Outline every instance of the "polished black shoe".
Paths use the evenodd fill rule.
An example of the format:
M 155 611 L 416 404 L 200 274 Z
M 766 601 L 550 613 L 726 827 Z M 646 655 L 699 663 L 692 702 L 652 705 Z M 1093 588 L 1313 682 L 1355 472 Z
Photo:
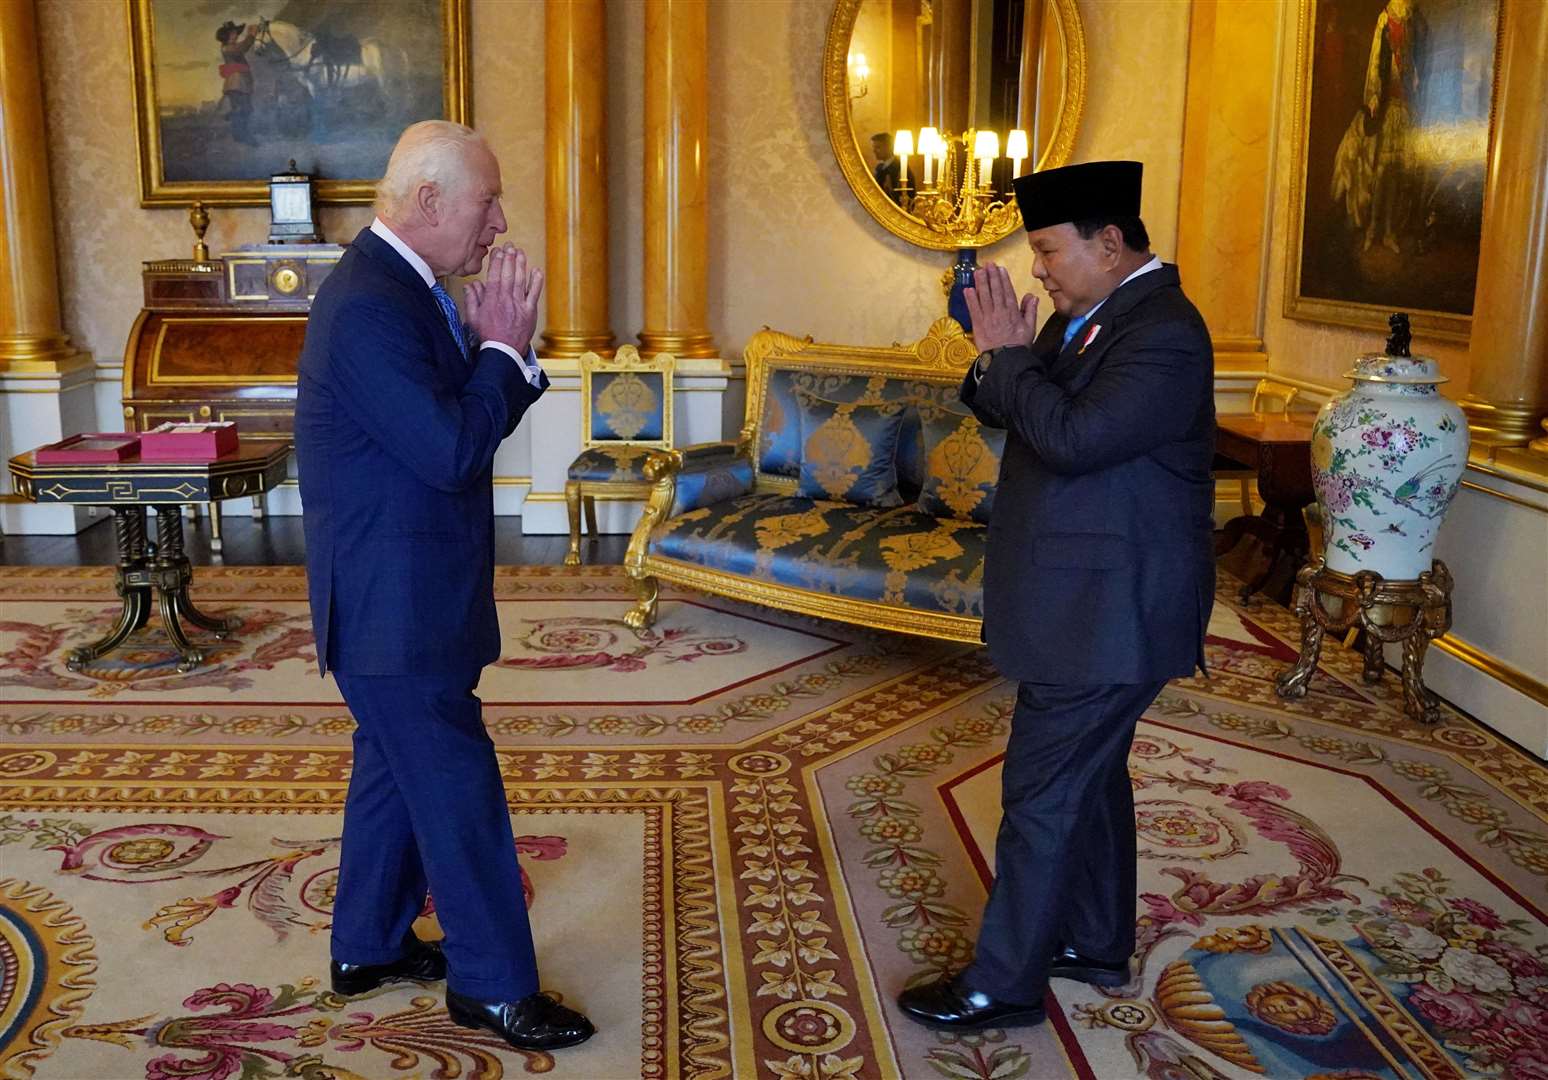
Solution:
M 1016 1003 L 999 1000 L 983 992 L 973 989 L 959 974 L 905 990 L 898 998 L 899 1008 L 913 1020 L 932 1028 L 947 1030 L 972 1030 L 990 1028 L 1034 1026 L 1045 1020 L 1045 1010 L 1041 1003 Z
M 1125 985 L 1131 979 L 1128 958 L 1116 963 L 1098 960 L 1085 956 L 1070 946 L 1054 955 L 1049 968 L 1049 977 L 1075 980 L 1094 985 L 1111 988 Z
M 433 982 L 444 979 L 446 974 L 446 961 L 440 945 L 411 936 L 407 941 L 405 954 L 396 961 L 384 964 L 362 965 L 332 962 L 330 972 L 333 992 L 345 996 L 352 996 L 366 993 L 388 982 L 399 981 Z
M 453 1021 L 462 1027 L 486 1029 L 500 1036 L 512 1046 L 522 1050 L 543 1051 L 565 1048 L 583 1043 L 594 1034 L 595 1028 L 585 1016 L 563 1005 L 543 992 L 533 993 L 517 1001 L 505 1002 L 485 1002 L 463 996 L 448 989 L 445 996 L 448 1013 Z

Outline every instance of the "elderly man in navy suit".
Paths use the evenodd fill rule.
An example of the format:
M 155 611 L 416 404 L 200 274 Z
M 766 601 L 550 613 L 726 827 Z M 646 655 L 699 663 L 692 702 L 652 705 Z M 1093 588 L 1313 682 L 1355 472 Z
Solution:
M 1168 680 L 1203 666 L 1203 639 L 1213 598 L 1211 462 L 1215 432 L 1211 341 L 1205 323 L 1181 290 L 1177 269 L 1153 256 L 1140 214 L 1141 164 L 1134 162 L 1095 162 L 1020 177 L 1014 185 L 1039 278 L 1057 311 L 1037 334 L 1037 297 L 1017 298 L 1008 271 L 992 264 L 978 271 L 966 297 L 980 356 L 965 378 L 960 395 L 984 424 L 1008 430 L 988 542 L 984 589 L 985 635 L 994 664 L 1020 685 L 1004 765 L 995 872 L 972 965 L 958 974 L 904 991 L 898 1003 L 905 1014 L 930 1026 L 956 1030 L 1040 1023 L 1050 976 L 1112 986 L 1126 983 L 1135 942 L 1136 842 L 1127 758 L 1137 721 Z
M 483 667 L 498 658 L 500 640 L 493 597 L 492 462 L 496 450 L 549 385 L 530 346 L 544 277 L 517 248 L 492 246 L 504 229 L 499 165 L 480 135 L 458 124 L 431 120 L 408 127 L 395 148 L 378 191 L 376 220 L 358 236 L 316 295 L 300 362 L 295 431 L 311 606 L 320 666 L 331 670 L 357 724 L 331 944 L 333 990 L 354 996 L 393 980 L 447 981 L 446 1004 L 454 1022 L 493 1031 L 518 1049 L 549 1050 L 584 1042 L 594 1032 L 589 1020 L 539 990 L 534 950 L 500 772 L 475 691 Z M 444 949 L 420 940 L 411 929 L 429 890 L 445 935 Z M 438 277 L 476 274 L 488 256 L 487 280 L 468 284 L 466 326 Z

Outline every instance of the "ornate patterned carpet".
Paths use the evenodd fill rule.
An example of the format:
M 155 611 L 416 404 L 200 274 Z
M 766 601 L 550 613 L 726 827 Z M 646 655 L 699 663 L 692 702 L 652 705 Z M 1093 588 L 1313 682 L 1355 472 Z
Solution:
M 992 860 L 999 763 L 1013 693 L 974 648 L 879 634 L 672 591 L 656 631 L 637 636 L 622 625 L 628 590 L 615 568 L 504 568 L 497 579 L 508 657 L 481 684 L 524 860 L 544 980 L 597 1020 L 599 1036 L 575 1052 L 521 1055 L 449 1023 L 436 988 L 405 987 L 342 1002 L 324 980 L 351 723 L 330 682 L 316 678 L 301 572 L 293 568 L 199 570 L 194 592 L 201 607 L 245 620 L 211 667 L 180 677 L 154 628 L 78 675 L 62 667 L 63 647 L 110 624 L 116 604 L 105 570 L 0 569 L 0 1074 L 58 1078 L 495 1077 L 547 1072 L 564 1077 L 961 1077 L 1548 1077 L 1548 934 L 1542 911 L 1548 867 L 1548 770 L 1454 714 L 1432 729 L 1407 723 L 1392 685 L 1362 686 L 1355 656 L 1332 650 L 1305 703 L 1279 703 L 1270 679 L 1292 656 L 1293 620 L 1267 605 L 1245 613 L 1222 593 L 1209 638 L 1213 675 L 1171 685 L 1143 722 L 1131 760 L 1141 841 L 1140 976 L 1114 993 L 1056 981 L 1052 1022 L 1036 1029 L 951 1038 L 902 1022 L 890 1001 L 900 986 L 966 960 Z M 420 931 L 436 934 L 432 901 Z

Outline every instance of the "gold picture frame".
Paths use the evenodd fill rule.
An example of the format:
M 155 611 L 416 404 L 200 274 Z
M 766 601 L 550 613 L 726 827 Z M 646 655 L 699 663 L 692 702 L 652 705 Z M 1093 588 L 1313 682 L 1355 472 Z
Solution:
M 1493 139 L 1503 10 L 1499 0 L 1436 0 L 1424 7 L 1428 22 L 1405 28 L 1397 39 L 1421 55 L 1394 62 L 1388 25 L 1420 9 L 1404 0 L 1301 0 L 1298 23 L 1292 164 L 1288 196 L 1286 284 L 1283 313 L 1287 318 L 1385 332 L 1391 312 L 1406 311 L 1416 334 L 1447 341 L 1469 340 L 1487 166 Z M 1455 80 L 1441 95 L 1432 86 L 1438 78 Z M 1395 160 L 1397 182 L 1380 175 Z M 1398 121 L 1392 98 L 1405 97 Z M 1445 49 L 1445 64 L 1427 62 Z M 1430 81 L 1415 73 L 1429 68 Z
M 369 204 L 396 135 L 411 122 L 434 118 L 471 122 L 468 0 L 430 0 L 436 10 L 431 16 L 424 0 L 386 0 L 353 8 L 314 28 L 276 21 L 238 25 L 247 9 L 233 1 L 229 14 L 206 0 L 125 0 L 130 45 L 141 207 L 186 206 L 198 201 L 211 206 L 267 205 L 270 174 L 285 171 L 292 158 L 300 170 L 316 175 L 320 204 Z M 442 43 L 439 70 L 417 68 L 426 29 L 438 32 Z M 328 138 L 334 130 L 349 134 L 350 140 Z

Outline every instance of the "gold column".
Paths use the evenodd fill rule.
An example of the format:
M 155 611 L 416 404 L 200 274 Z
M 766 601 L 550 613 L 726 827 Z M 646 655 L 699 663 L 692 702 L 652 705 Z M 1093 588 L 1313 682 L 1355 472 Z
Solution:
M 711 357 L 719 355 L 707 325 L 707 3 L 703 0 L 645 0 L 644 269 L 643 297 L 645 326 L 639 336 L 641 353 L 671 352 L 680 357 Z
M 1267 364 L 1262 335 L 1262 268 L 1273 143 L 1278 9 L 1270 5 L 1222 5 L 1219 0 L 1195 0 L 1191 11 L 1177 253 L 1184 286 L 1211 330 L 1218 370 L 1260 370 Z
M 543 342 L 544 356 L 577 357 L 589 350 L 611 356 L 614 342 L 609 313 L 608 202 L 606 151 L 606 90 L 604 0 L 547 0 L 545 9 L 546 273 L 547 316 Z
M 1474 441 L 1490 448 L 1520 446 L 1542 433 L 1539 423 L 1548 407 L 1548 163 L 1548 72 L 1542 60 L 1548 53 L 1548 5 L 1541 0 L 1503 0 L 1500 14 L 1502 29 L 1495 102 L 1494 137 L 1486 182 L 1478 277 L 1471 328 L 1469 394 L 1460 402 L 1468 418 Z M 1548 454 L 1548 439 L 1539 439 L 1531 448 Z
M 43 374 L 56 373 L 89 363 L 89 357 L 73 347 L 62 330 L 39 55 L 40 50 L 34 0 L 0 0 L 0 241 L 0 371 Z

